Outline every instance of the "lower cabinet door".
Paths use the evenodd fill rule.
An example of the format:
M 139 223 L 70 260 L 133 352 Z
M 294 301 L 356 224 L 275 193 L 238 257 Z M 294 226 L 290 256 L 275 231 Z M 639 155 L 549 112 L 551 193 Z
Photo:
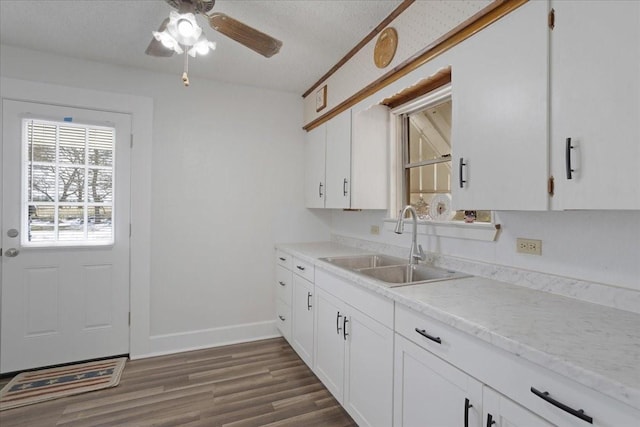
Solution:
M 316 289 L 315 307 L 316 321 L 316 329 L 314 347 L 314 372 L 317 376 L 340 403 L 343 403 L 344 387 L 344 367 L 345 341 L 343 332 L 345 311 L 343 302 L 321 289 Z
M 486 426 L 501 427 L 551 427 L 554 425 L 514 402 L 503 395 L 484 385 L 483 394 L 484 418 Z
M 314 323 L 313 299 L 314 295 L 314 285 L 306 280 L 297 275 L 293 275 L 293 282 L 292 315 L 293 316 L 292 327 L 292 346 L 298 354 L 309 367 L 313 366 Z
M 393 399 L 393 342 L 394 334 L 392 330 L 355 309 L 350 307 L 346 325 L 345 384 L 345 392 L 343 405 L 360 427 L 387 427 L 392 425 Z
M 397 333 L 395 337 L 394 380 L 394 427 L 434 427 L 467 426 L 480 427 L 482 423 L 482 384 L 478 381 L 424 349 L 409 341 Z

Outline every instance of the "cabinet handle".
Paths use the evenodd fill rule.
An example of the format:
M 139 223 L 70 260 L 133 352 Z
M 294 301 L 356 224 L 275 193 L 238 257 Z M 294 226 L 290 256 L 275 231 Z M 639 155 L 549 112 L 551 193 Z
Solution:
M 462 156 L 461 158 L 460 156 L 459 163 L 459 187 L 462 188 L 467 181 L 463 179 L 463 167 L 467 165 L 464 161 Z
M 580 419 L 588 423 L 593 424 L 593 418 L 585 414 L 583 409 L 576 410 L 552 398 L 547 391 L 543 392 L 531 387 L 530 391 L 537 396 L 541 398 L 547 402 Z
M 310 300 L 312 296 L 311 292 L 308 292 L 307 301 L 307 307 L 308 311 L 310 311 L 312 307 L 311 302 L 310 304 Z
M 282 286 L 283 286 L 283 287 L 287 285 L 283 282 L 281 281 L 277 282 Z
M 464 420 L 464 427 L 469 427 L 469 409 L 473 407 L 468 398 L 465 398 Z
M 426 333 L 426 331 L 422 329 L 422 330 L 418 328 L 415 328 L 415 331 L 424 337 L 435 342 L 439 344 L 442 344 L 441 339 L 440 337 L 435 337 Z
M 278 316 L 281 321 L 285 321 L 286 320 L 284 316 L 280 315 Z
M 572 169 L 571 162 L 571 150 L 575 147 L 571 145 L 571 137 L 567 138 L 566 139 L 565 155 L 566 165 L 566 176 L 568 180 L 572 180 L 572 173 L 576 170 Z
M 345 315 L 344 317 L 343 322 L 343 339 L 346 341 L 348 335 L 350 335 L 347 332 L 347 322 L 349 322 Z
M 296 265 L 296 268 L 301 271 L 304 271 L 305 269 L 305 267 L 298 265 Z
M 321 181 L 319 184 L 319 197 L 321 198 L 323 197 L 323 193 L 322 191 L 323 185 Z
M 282 257 L 279 257 L 279 260 L 284 261 L 286 261 L 286 258 Z
M 340 326 L 340 319 L 342 316 L 338 310 L 336 320 L 336 330 L 338 335 L 341 333 L 339 332 L 343 329 Z
M 344 178 L 343 183 L 343 196 L 347 197 L 347 184 L 348 182 L 346 178 Z
M 493 420 L 493 416 L 489 413 L 487 417 L 487 422 L 486 427 L 491 427 L 494 423 L 495 425 L 495 421 Z

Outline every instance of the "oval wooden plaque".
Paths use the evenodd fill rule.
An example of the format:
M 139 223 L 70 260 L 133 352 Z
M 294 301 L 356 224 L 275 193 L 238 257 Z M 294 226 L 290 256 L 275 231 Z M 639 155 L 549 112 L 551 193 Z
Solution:
M 374 63 L 379 68 L 384 68 L 390 64 L 395 54 L 398 41 L 397 31 L 393 27 L 388 27 L 380 33 L 374 48 Z

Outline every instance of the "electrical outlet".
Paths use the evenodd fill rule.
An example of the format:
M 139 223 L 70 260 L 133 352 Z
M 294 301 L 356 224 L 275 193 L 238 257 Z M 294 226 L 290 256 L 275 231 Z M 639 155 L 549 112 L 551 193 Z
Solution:
M 370 233 L 373 235 L 379 235 L 380 233 L 380 229 L 378 225 L 371 225 L 370 229 Z
M 541 255 L 541 251 L 542 241 L 533 239 L 517 238 L 516 245 L 516 251 L 519 253 L 538 255 Z

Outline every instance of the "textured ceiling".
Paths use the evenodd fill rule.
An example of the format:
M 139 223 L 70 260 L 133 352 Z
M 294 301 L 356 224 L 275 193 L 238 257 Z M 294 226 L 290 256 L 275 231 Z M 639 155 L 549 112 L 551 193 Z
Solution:
M 284 45 L 279 53 L 268 60 L 210 28 L 202 15 L 197 18 L 208 38 L 217 42 L 217 49 L 208 55 L 190 61 L 189 72 L 191 79 L 199 77 L 288 91 L 303 93 L 400 4 L 402 0 L 277 0 L 263 1 L 217 0 L 214 9 L 231 16 L 282 41 Z M 103 62 L 176 74 L 178 79 L 182 71 L 183 59 L 178 55 L 168 58 L 147 57 L 144 53 L 152 34 L 173 9 L 162 0 L 0 0 L 0 43 L 20 47 Z

